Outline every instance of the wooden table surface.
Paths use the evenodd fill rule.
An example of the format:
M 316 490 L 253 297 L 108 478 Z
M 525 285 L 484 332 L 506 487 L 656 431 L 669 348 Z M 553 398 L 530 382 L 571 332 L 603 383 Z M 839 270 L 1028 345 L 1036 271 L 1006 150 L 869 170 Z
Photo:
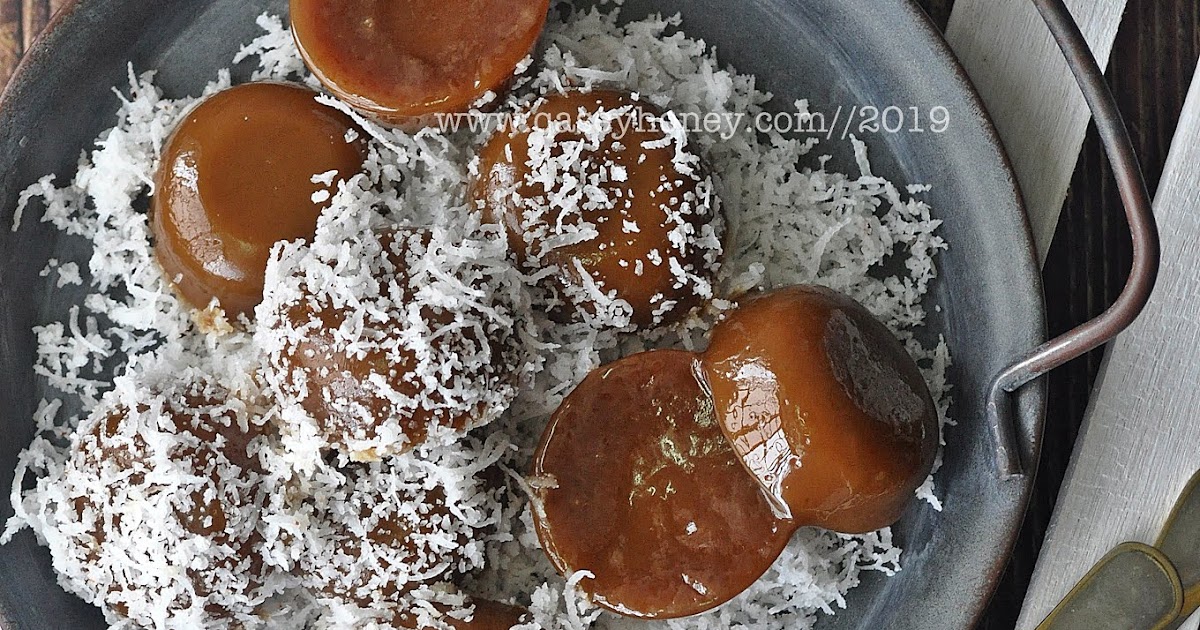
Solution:
M 1152 192 L 1156 189 L 1200 51 L 1200 3 L 1195 0 L 1129 0 L 1127 15 L 1116 40 L 1108 76 L 1131 131 Z M 1089 132 L 1073 181 L 1071 191 L 1043 273 L 1051 334 L 1063 332 L 1103 311 L 1123 287 L 1132 255 L 1121 205 L 1094 127 Z M 980 630 L 1013 629 L 1054 505 L 1102 356 L 1099 350 L 1051 374 L 1049 415 L 1036 489 L 1011 562 Z M 0 0 L 0 85 L 6 80 L 21 55 L 48 21 L 53 12 L 68 0 Z M 948 21 L 954 0 L 917 0 L 943 29 Z

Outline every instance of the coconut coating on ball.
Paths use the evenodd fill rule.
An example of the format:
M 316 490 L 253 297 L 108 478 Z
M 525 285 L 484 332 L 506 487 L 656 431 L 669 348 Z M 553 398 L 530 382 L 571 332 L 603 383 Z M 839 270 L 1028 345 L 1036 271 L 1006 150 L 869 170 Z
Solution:
M 285 503 L 277 508 L 279 529 L 273 534 L 273 561 L 296 574 L 318 599 L 330 604 L 370 609 L 402 607 L 418 608 L 424 604 L 446 606 L 444 598 L 432 596 L 434 592 L 451 592 L 456 579 L 484 566 L 486 545 L 503 521 L 502 489 L 488 484 L 477 473 L 490 462 L 465 446 L 454 445 L 430 451 L 424 448 L 380 462 L 351 463 L 343 467 L 323 464 L 316 473 L 295 479 L 292 490 L 278 499 Z M 501 451 L 492 448 L 491 460 Z
M 221 388 L 186 370 L 178 381 L 147 385 L 134 376 L 117 379 L 117 389 L 107 395 L 76 434 L 58 484 L 61 492 L 55 515 L 62 538 L 52 542 L 53 559 L 68 588 L 103 609 L 111 622 L 124 618 L 145 627 L 252 627 L 262 624 L 255 612 L 280 584 L 263 561 L 258 525 L 266 491 L 254 449 L 263 428 L 245 404 Z
M 292 243 L 279 249 L 268 270 L 270 288 L 258 315 L 261 323 L 255 339 L 268 355 L 264 378 L 285 408 L 285 439 L 298 448 L 335 449 L 355 461 L 372 461 L 404 452 L 431 439 L 445 441 L 493 420 L 511 404 L 530 362 L 522 326 L 529 321 L 528 301 L 518 273 L 504 261 L 502 241 L 454 241 L 443 232 L 421 229 L 383 228 L 348 239 L 331 251 Z M 498 251 L 491 262 L 479 252 Z

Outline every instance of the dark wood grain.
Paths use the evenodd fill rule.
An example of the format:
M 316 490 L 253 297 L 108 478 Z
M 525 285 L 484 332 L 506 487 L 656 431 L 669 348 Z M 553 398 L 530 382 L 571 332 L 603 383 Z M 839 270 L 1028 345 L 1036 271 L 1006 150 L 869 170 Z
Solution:
M 1116 41 L 1108 76 L 1125 115 L 1153 192 L 1161 175 L 1200 49 L 1200 4 L 1193 0 L 1129 0 L 1128 13 Z M 1122 288 L 1132 254 L 1120 202 L 1094 128 L 1089 131 L 1058 232 L 1048 258 L 1044 274 L 1050 330 L 1056 335 L 1102 312 Z M 1007 630 L 1013 628 L 1055 503 L 1102 356 L 1097 351 L 1055 372 L 1050 378 L 1050 406 L 1045 445 L 1034 495 L 1013 557 L 980 630 Z M 64 0 L 0 0 L 0 84 L 6 81 L 17 60 Z M 918 0 L 939 27 L 945 29 L 954 0 Z
M 940 30 L 945 31 L 949 20 L 954 0 L 918 0 L 920 4 L 926 11 Z
M 24 49 L 22 9 L 20 2 L 13 0 L 0 0 L 0 84 L 6 82 L 14 69 Z
M 22 9 L 23 19 L 23 45 L 27 49 L 46 26 L 51 18 L 63 5 L 67 4 L 69 0 L 19 0 Z M 14 2 L 14 0 L 0 0 L 0 2 L 7 3 Z
M 14 70 L 23 52 L 29 48 L 57 10 L 70 0 L 0 0 L 0 85 L 5 84 Z
M 50 2 L 46 0 L 21 0 L 22 17 L 23 49 L 28 49 L 49 20 L 51 12 Z

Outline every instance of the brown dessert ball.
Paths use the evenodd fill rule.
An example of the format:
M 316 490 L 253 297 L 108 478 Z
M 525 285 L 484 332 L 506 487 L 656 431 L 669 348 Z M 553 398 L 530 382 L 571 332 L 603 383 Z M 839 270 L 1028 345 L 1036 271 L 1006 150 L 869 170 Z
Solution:
M 278 241 L 312 238 L 322 205 L 312 199 L 324 186 L 313 182 L 314 176 L 325 175 L 330 182 L 351 177 L 361 169 L 366 146 L 350 117 L 315 101 L 316 93 L 303 87 L 277 83 L 252 83 L 231 88 L 207 98 L 184 118 L 165 144 L 152 201 L 151 223 L 157 260 L 182 297 L 194 307 L 204 310 L 215 299 L 228 316 L 249 315 L 262 298 L 264 272 L 271 247 Z
M 297 532 L 276 538 L 284 545 L 276 557 L 294 557 L 293 570 L 320 600 L 370 610 L 403 607 L 409 599 L 421 596 L 420 589 L 433 586 L 452 589 L 457 578 L 482 566 L 485 545 L 503 517 L 499 490 L 488 489 L 474 478 L 456 478 L 453 470 L 472 461 L 459 453 L 450 461 L 436 454 L 423 453 L 420 458 L 408 454 L 369 464 L 353 464 L 332 474 L 321 474 L 300 503 L 281 507 L 293 522 L 307 524 Z
M 530 359 L 518 328 L 528 319 L 519 275 L 510 267 L 497 268 L 454 252 L 454 245 L 426 230 L 397 229 L 366 236 L 352 255 L 361 267 L 334 281 L 327 278 L 346 271 L 344 261 L 302 252 L 268 292 L 269 300 L 259 312 L 257 340 L 269 356 L 265 379 L 283 403 L 299 408 L 299 416 L 289 416 L 285 439 L 291 435 L 315 437 L 318 449 L 332 447 L 358 461 L 371 461 L 406 451 L 432 438 L 452 438 L 495 419 L 510 403 Z
M 551 301 L 563 304 L 553 313 L 561 320 L 578 317 L 612 325 L 645 328 L 677 322 L 714 295 L 712 285 L 720 263 L 722 223 L 712 185 L 699 160 L 687 147 L 683 128 L 674 128 L 658 109 L 623 92 L 599 91 L 548 95 L 519 117 L 512 134 L 501 129 L 482 149 L 472 196 L 488 221 L 504 225 L 519 264 L 542 278 L 541 285 L 551 291 Z
M 438 620 L 439 624 L 422 624 L 409 614 L 401 613 L 392 623 L 399 628 L 418 630 L 442 630 L 447 627 L 453 630 L 508 630 L 517 625 L 530 623 L 530 616 L 528 611 L 522 608 L 489 600 L 471 599 L 467 605 L 471 612 L 469 620 L 459 619 L 446 613 Z
M 508 630 L 514 626 L 529 622 L 529 614 L 527 610 L 518 607 L 487 600 L 474 599 L 472 603 L 474 608 L 472 616 L 469 621 L 452 619 L 448 620 L 450 624 L 456 630 Z
M 262 471 L 250 445 L 264 431 L 245 406 L 222 389 L 186 372 L 182 381 L 149 386 L 135 380 L 117 379 L 117 390 L 107 395 L 77 434 L 59 484 L 64 502 L 56 512 L 64 538 L 52 547 L 56 567 L 67 579 L 67 587 L 104 609 L 111 620 L 124 618 L 139 626 L 169 625 L 202 628 L 257 627 L 259 607 L 280 587 L 262 559 L 262 538 L 256 527 L 268 489 L 261 487 Z
M 867 533 L 893 524 L 930 473 L 939 441 L 938 413 L 918 367 L 895 336 L 865 308 L 848 297 L 820 287 L 791 287 L 748 298 L 713 330 L 710 347 L 701 357 L 702 372 L 722 427 L 741 460 L 780 512 L 796 522 L 850 534 Z
M 649 619 L 684 617 L 709 610 L 737 596 L 764 574 L 787 544 L 796 527 L 777 518 L 754 480 L 746 473 L 720 429 L 711 403 L 693 374 L 695 355 L 678 351 L 656 351 L 634 355 L 593 371 L 567 398 L 551 418 L 535 456 L 533 478 L 537 481 L 534 523 L 546 555 L 565 577 L 584 569 L 596 575 L 579 583 L 598 605 L 623 615 Z
M 495 99 L 507 87 L 519 63 L 532 52 L 545 24 L 550 0 L 402 0 L 382 3 L 376 0 L 290 0 L 290 12 L 294 36 L 307 65 L 327 89 L 352 106 L 386 124 L 410 127 L 431 122 L 429 114 L 463 111 L 487 104 L 489 91 Z

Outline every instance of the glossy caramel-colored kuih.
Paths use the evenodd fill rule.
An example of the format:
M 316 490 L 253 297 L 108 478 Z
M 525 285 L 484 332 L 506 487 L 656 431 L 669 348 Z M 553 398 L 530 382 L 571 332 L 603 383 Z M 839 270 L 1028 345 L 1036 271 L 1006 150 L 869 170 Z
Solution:
M 495 102 L 511 81 L 518 64 L 531 53 L 544 27 L 550 0 L 290 0 L 290 11 L 293 33 L 304 61 L 327 89 L 363 113 L 383 123 L 408 128 L 434 123 L 433 114 L 463 112 Z
M 930 392 L 915 362 L 889 330 L 861 305 L 844 295 L 820 287 L 791 287 L 748 298 L 713 330 L 711 344 L 701 358 L 702 372 L 724 430 L 747 469 L 757 479 L 780 513 L 801 525 L 817 526 L 844 533 L 865 533 L 894 524 L 931 470 L 939 439 L 938 416 Z
M 630 305 L 633 325 L 642 328 L 677 322 L 708 298 L 721 255 L 719 211 L 698 158 L 684 168 L 678 161 L 682 147 L 662 130 L 662 111 L 623 92 L 600 90 L 549 95 L 523 115 L 519 133 L 497 132 L 480 152 L 479 174 L 471 193 L 487 220 L 504 225 L 519 262 L 530 272 L 554 265 L 559 271 L 545 280 L 567 307 L 554 313 L 560 321 L 576 310 L 594 311 L 592 284 Z
M 322 206 L 312 198 L 323 186 L 312 181 L 314 176 L 336 171 L 333 181 L 347 178 L 360 171 L 366 148 L 351 118 L 314 100 L 316 93 L 306 88 L 280 83 L 252 83 L 234 87 L 209 97 L 185 117 L 166 143 L 157 177 L 151 219 L 156 258 L 183 298 L 196 308 L 205 309 L 215 298 L 228 316 L 251 315 L 254 307 L 262 300 L 263 278 L 271 247 L 278 241 L 312 238 Z
M 593 371 L 565 400 L 551 419 L 535 456 L 533 479 L 538 502 L 533 514 L 537 533 L 550 560 L 565 577 L 584 569 L 596 575 L 579 583 L 598 605 L 623 615 L 651 619 L 679 618 L 709 610 L 737 596 L 761 577 L 785 547 L 796 527 L 778 519 L 752 478 L 746 474 L 715 420 L 712 406 L 693 373 L 695 356 L 687 352 L 664 350 L 634 355 Z

